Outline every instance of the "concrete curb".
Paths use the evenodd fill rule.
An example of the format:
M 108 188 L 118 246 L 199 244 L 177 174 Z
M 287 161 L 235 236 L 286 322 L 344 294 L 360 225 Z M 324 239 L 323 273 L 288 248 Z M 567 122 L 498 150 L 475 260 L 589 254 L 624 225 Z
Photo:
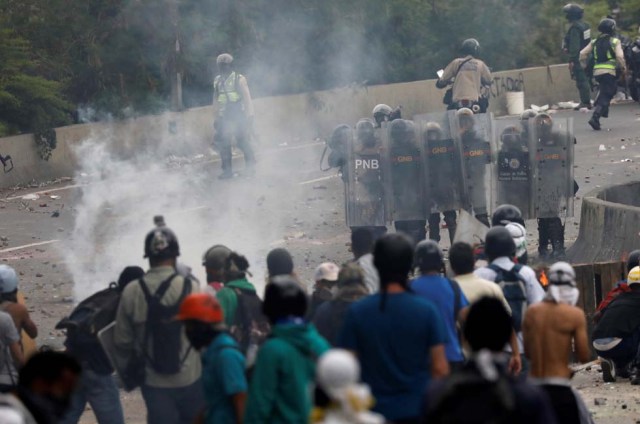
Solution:
M 628 253 L 640 247 L 640 181 L 617 185 L 613 185 L 597 189 L 590 192 L 583 197 L 579 233 L 577 240 L 568 252 L 568 257 L 572 263 L 590 263 L 620 260 L 625 260 Z

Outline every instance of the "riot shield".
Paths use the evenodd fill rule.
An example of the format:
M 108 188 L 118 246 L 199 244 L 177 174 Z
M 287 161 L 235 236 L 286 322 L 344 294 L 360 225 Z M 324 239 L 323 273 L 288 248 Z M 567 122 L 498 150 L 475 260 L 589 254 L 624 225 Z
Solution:
M 539 114 L 534 118 L 529 120 L 529 148 L 535 152 L 534 161 L 534 185 L 533 210 L 535 218 L 573 217 L 574 180 L 573 174 L 574 152 L 574 145 L 573 122 L 572 118 L 553 118 L 546 114 Z
M 422 155 L 414 123 L 407 120 L 394 120 L 383 127 L 384 162 L 388 165 L 388 171 L 385 175 L 386 190 L 388 194 L 387 201 L 390 221 L 426 220 L 426 205 L 424 197 L 424 176 L 423 172 Z
M 450 113 L 433 113 L 418 115 L 414 117 L 420 135 L 425 185 L 425 196 L 429 213 L 434 213 L 460 209 L 462 205 L 462 178 L 458 153 L 455 143 L 451 134 L 449 120 Z
M 385 226 L 387 218 L 385 203 L 384 186 L 384 172 L 381 153 L 382 142 L 371 129 L 370 133 L 353 133 L 347 152 L 348 177 L 346 181 L 346 218 L 348 227 L 375 226 Z
M 492 124 L 492 149 L 494 153 L 492 191 L 492 210 L 503 204 L 511 204 L 518 207 L 521 211 L 525 220 L 534 217 L 533 208 L 534 187 L 533 170 L 531 164 L 534 163 L 535 151 L 529 149 L 527 122 L 516 118 L 494 120 Z
M 452 113 L 449 117 L 451 130 L 459 156 L 459 160 L 462 178 L 462 207 L 477 217 L 483 215 L 488 215 L 488 209 L 490 205 L 491 169 L 491 148 L 490 144 L 491 134 L 491 114 L 474 114 L 468 109 L 463 109 Z

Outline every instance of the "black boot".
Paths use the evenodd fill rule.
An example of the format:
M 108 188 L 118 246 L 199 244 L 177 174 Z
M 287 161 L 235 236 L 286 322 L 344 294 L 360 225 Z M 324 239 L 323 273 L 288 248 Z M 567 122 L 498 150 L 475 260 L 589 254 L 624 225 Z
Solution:
M 439 242 L 440 240 L 440 212 L 430 214 L 428 220 L 429 234 L 429 238 L 434 241 Z
M 538 252 L 541 260 L 547 259 L 549 255 L 548 247 L 550 243 L 549 226 L 548 219 L 544 218 L 539 218 L 538 223 L 539 243 Z
M 457 216 L 455 211 L 445 211 L 444 216 L 444 220 L 446 224 L 449 233 L 450 243 L 453 244 L 457 227 Z
M 550 222 L 550 228 L 549 230 L 554 259 L 565 259 L 564 235 L 565 229 L 560 218 L 552 218 Z
M 630 369 L 630 377 L 629 375 L 631 385 L 640 385 L 640 367 L 637 366 L 639 365 L 633 364 Z
M 599 119 L 601 115 L 602 107 L 600 106 L 596 106 L 592 116 L 591 118 L 588 122 L 591 127 L 595 130 L 601 130 L 601 126 L 599 120 Z

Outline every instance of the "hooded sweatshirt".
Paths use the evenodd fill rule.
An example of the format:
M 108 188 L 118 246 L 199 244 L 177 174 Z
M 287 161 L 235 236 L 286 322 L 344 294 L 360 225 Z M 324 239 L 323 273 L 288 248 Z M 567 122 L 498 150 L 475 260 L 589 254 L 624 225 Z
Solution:
M 315 379 L 315 370 L 317 358 L 329 349 L 329 343 L 320 336 L 312 324 L 302 324 L 283 323 L 274 325 L 270 337 L 260 349 L 252 375 L 245 418 L 245 424 L 260 424 L 264 423 L 275 424 L 287 423 L 296 424 L 308 422 L 311 409 L 311 386 Z
M 227 282 L 221 290 L 217 292 L 216 297 L 222 307 L 227 327 L 231 327 L 234 323 L 235 315 L 238 304 L 238 298 L 236 290 L 243 290 L 255 292 L 255 287 L 245 278 L 240 279 Z

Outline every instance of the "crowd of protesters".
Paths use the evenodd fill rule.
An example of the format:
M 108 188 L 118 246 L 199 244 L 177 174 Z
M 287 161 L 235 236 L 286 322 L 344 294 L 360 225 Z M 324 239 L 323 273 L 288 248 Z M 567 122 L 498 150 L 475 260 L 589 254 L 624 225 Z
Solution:
M 283 248 L 273 249 L 266 258 L 268 273 L 264 293 L 258 293 L 251 279 L 249 260 L 230 246 L 215 245 L 204 253 L 202 262 L 208 282 L 201 285 L 177 259 L 181 255 L 177 236 L 163 224 L 148 233 L 143 248 L 150 267 L 146 273 L 139 267 L 126 267 L 117 282 L 84 301 L 60 325 L 67 330 L 66 352 L 25 352 L 20 333 L 34 339 L 39 331 L 19 297 L 17 273 L 9 266 L 0 264 L 0 390 L 0 423 L 75 424 L 90 404 L 98 424 L 125 423 L 119 388 L 141 390 L 149 423 L 478 423 L 482 422 L 563 423 L 588 423 L 593 421 L 580 396 L 571 386 L 571 361 L 588 362 L 590 354 L 585 313 L 575 305 L 579 296 L 574 269 L 562 261 L 546 270 L 547 287 L 541 286 L 533 269 L 517 262 L 515 242 L 506 227 L 494 226 L 486 235 L 484 249 L 486 266 L 477 267 L 477 249 L 463 242 L 453 243 L 446 258 L 436 242 L 422 241 L 416 244 L 403 234 L 385 234 L 374 241 L 372 234 L 359 228 L 352 236 L 354 258 L 341 266 L 328 262 L 318 265 L 310 291 L 298 276 L 291 254 Z M 640 251 L 630 255 L 628 279 L 613 290 L 599 307 L 592 344 L 601 359 L 604 380 L 629 377 L 631 384 L 640 384 L 638 349 L 640 342 L 640 266 Z

